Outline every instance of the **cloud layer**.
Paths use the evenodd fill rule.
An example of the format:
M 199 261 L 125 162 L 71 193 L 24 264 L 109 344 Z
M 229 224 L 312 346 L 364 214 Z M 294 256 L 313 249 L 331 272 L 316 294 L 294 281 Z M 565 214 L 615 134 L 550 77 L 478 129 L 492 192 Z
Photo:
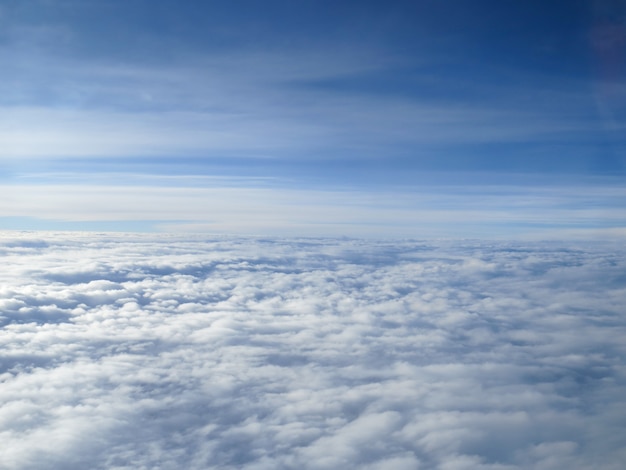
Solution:
M 626 190 L 615 179 L 593 180 L 584 185 L 554 185 L 529 183 L 505 186 L 473 183 L 454 186 L 432 183 L 375 190 L 340 186 L 332 189 L 286 186 L 274 180 L 261 178 L 167 177 L 147 177 L 141 181 L 128 174 L 109 174 L 77 183 L 78 178 L 60 176 L 56 184 L 45 184 L 36 178 L 25 179 L 24 184 L 0 184 L 0 190 L 6 195 L 0 202 L 0 224 L 6 228 L 27 228 L 43 226 L 51 230 L 76 229 L 77 224 L 81 230 L 104 230 L 96 225 L 109 223 L 118 230 L 137 230 L 133 224 L 143 224 L 151 229 L 169 232 L 236 233 L 249 235 L 346 236 L 387 238 L 414 237 L 416 233 L 428 238 L 458 236 L 486 238 L 501 237 L 570 238 L 575 236 L 596 238 L 602 235 L 619 237 L 626 224 Z M 5 218 L 32 218 L 32 225 L 10 226 Z
M 282 239 L 5 233 L 1 236 L 0 341 L 0 461 L 5 469 L 136 469 L 149 468 L 332 469 L 336 468 L 557 469 L 622 468 L 626 415 L 625 322 L 624 249 L 609 245 L 515 244 L 476 242 L 395 242 L 318 239 Z

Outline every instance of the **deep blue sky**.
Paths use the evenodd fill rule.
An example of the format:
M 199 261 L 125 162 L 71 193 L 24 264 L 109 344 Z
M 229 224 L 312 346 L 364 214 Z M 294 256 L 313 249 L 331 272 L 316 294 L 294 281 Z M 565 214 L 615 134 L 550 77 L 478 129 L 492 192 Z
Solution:
M 137 224 L 156 229 L 367 235 L 453 236 L 526 233 L 520 227 L 621 230 L 625 223 L 623 186 L 626 164 L 626 1 L 309 1 L 230 1 L 226 2 L 155 0 L 55 0 L 1 1 L 0 6 L 0 181 L 8 195 L 0 211 L 0 223 L 7 228 L 137 228 Z

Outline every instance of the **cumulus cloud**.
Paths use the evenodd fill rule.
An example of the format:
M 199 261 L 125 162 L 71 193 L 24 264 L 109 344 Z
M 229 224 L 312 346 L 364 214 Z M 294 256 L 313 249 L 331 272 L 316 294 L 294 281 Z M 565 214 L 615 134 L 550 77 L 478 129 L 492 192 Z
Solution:
M 379 241 L 74 234 L 7 233 L 0 235 L 0 252 L 5 268 L 0 274 L 0 426 L 2 467 L 9 469 L 176 469 L 279 469 L 392 468 L 501 469 L 620 468 L 625 458 L 626 380 L 624 249 L 613 245 L 531 243 Z

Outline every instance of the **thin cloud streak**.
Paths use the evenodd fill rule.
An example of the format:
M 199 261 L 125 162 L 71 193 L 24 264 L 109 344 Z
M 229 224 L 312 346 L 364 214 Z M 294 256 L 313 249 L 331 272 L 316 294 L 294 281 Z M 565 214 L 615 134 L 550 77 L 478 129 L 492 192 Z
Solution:
M 303 111 L 271 106 L 242 111 L 191 112 L 187 111 L 127 112 L 68 109 L 28 108 L 3 107 L 0 111 L 0 158 L 5 160 L 31 158 L 104 157 L 141 157 L 175 155 L 180 157 L 221 158 L 230 156 L 291 160 L 321 156 L 333 156 L 336 161 L 390 157 L 407 154 L 400 148 L 409 145 L 423 145 L 454 149 L 460 145 L 491 144 L 532 141 L 550 141 L 567 134 L 584 141 L 588 123 L 584 121 L 564 123 L 562 119 L 551 122 L 540 115 L 524 114 L 501 110 L 464 109 L 448 106 L 423 105 L 372 98 L 368 100 L 358 99 L 342 99 L 333 103 L 313 105 Z M 417 153 L 414 164 L 419 167 L 421 157 Z
M 244 181 L 208 178 L 205 182 L 212 187 L 170 187 L 92 184 L 52 185 L 39 184 L 23 185 L 3 185 L 5 197 L 0 203 L 0 217 L 28 217 L 58 221 L 119 221 L 158 220 L 161 230 L 233 233 L 289 233 L 293 234 L 404 237 L 446 236 L 465 237 L 539 236 L 544 232 L 577 229 L 613 229 L 623 227 L 626 217 L 623 188 L 589 187 L 583 195 L 577 187 L 446 187 L 431 186 L 416 190 L 371 191 L 354 189 L 345 190 L 279 189 L 274 182 L 270 187 L 259 187 L 259 180 Z

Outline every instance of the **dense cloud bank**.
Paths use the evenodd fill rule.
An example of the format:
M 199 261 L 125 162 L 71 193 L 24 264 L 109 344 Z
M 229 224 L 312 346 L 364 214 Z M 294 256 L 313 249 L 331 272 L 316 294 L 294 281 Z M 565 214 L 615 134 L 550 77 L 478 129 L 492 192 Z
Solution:
M 3 233 L 0 237 L 1 273 L 0 310 L 0 469 L 330 469 L 349 468 L 372 469 L 621 469 L 626 459 L 626 313 L 626 251 L 616 246 L 458 242 L 385 242 L 342 240 L 289 240 Z

